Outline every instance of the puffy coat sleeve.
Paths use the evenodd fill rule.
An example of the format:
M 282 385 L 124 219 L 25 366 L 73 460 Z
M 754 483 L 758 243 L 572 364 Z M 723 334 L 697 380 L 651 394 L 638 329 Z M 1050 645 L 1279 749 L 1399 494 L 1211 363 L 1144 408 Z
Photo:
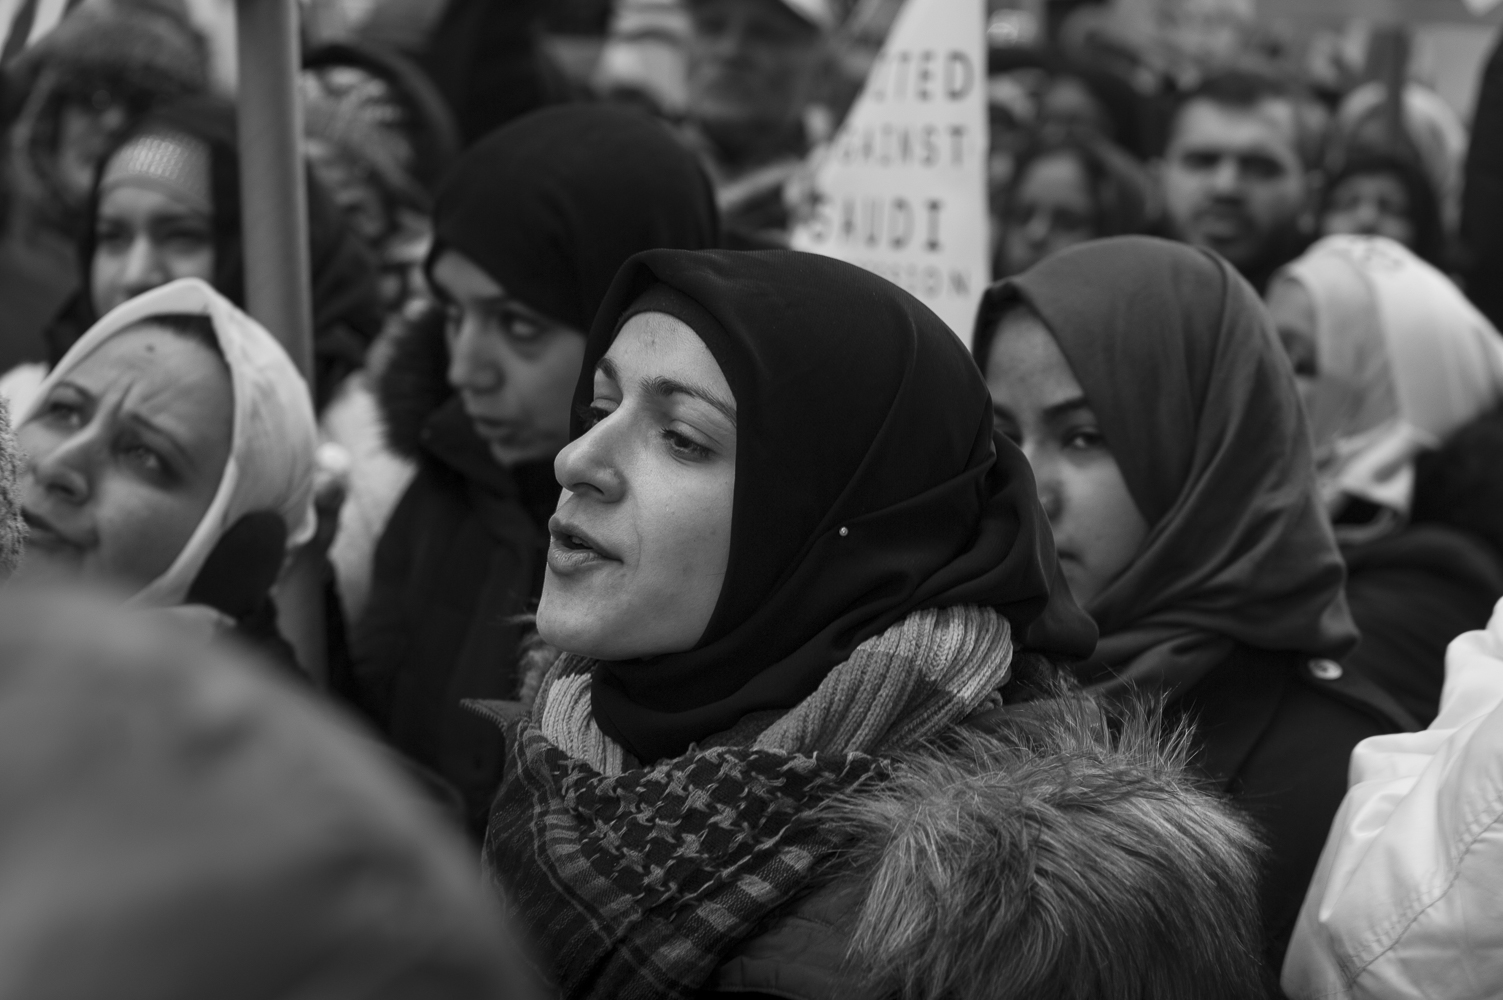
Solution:
M 1448 648 L 1440 714 L 1426 731 L 1368 738 L 1354 749 L 1347 794 L 1338 813 L 1302 909 L 1283 969 L 1282 986 L 1290 998 L 1484 998 L 1503 993 L 1503 604 L 1499 603 L 1486 630 L 1462 634 Z

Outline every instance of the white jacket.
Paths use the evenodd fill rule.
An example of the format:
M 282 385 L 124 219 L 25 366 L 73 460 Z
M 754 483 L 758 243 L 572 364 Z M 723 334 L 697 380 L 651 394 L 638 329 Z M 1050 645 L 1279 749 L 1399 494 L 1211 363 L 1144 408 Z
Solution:
M 1500 601 L 1486 630 L 1462 634 L 1448 649 L 1440 714 L 1426 731 L 1367 738 L 1354 749 L 1347 794 L 1338 813 L 1304 903 L 1283 967 L 1282 986 L 1291 998 L 1479 998 L 1503 996 L 1503 605 Z

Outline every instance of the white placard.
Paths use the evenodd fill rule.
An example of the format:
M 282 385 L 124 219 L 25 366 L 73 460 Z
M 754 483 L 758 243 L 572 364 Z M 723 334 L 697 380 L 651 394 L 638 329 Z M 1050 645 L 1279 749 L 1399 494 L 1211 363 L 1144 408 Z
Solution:
M 988 132 L 983 0 L 907 0 L 848 118 L 814 168 L 815 205 L 812 216 L 793 230 L 793 248 L 837 257 L 887 277 L 929 306 L 968 344 L 979 299 L 990 279 L 987 198 Z

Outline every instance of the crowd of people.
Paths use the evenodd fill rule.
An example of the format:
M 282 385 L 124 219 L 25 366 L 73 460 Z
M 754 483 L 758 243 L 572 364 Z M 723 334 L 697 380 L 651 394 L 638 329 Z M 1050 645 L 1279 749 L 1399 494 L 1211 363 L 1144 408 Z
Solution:
M 1431 90 L 1366 81 L 1338 92 L 1256 66 L 1216 66 L 1149 88 L 1065 32 L 1051 50 L 993 52 L 990 169 L 994 275 L 966 341 L 902 289 L 847 263 L 785 249 L 845 85 L 839 48 L 848 5 L 829 0 L 621 0 L 593 83 L 570 81 L 538 43 L 535 5 L 461 1 L 373 18 L 365 35 L 307 44 L 302 72 L 314 347 L 308 372 L 247 312 L 235 103 L 216 91 L 208 45 L 178 0 L 90 0 L 4 67 L 4 222 L 0 261 L 0 744 L 0 997 L 489 997 L 1059 998 L 1482 997 L 1501 991 L 1503 795 L 1503 336 L 1503 53 L 1487 62 L 1471 132 Z

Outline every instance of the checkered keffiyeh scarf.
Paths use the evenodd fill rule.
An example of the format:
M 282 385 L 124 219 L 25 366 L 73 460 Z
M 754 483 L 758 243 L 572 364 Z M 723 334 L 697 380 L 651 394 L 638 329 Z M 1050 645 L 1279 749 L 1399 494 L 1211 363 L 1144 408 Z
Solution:
M 1008 622 L 990 609 L 962 607 L 917 612 L 862 645 L 807 698 L 746 746 L 692 748 L 682 756 L 642 768 L 597 729 L 589 710 L 590 661 L 566 655 L 551 669 L 533 713 L 510 734 L 506 771 L 486 837 L 486 863 L 509 901 L 549 956 L 556 987 L 565 999 L 692 997 L 732 949 L 809 882 L 839 845 L 829 828 L 817 821 L 819 806 L 887 775 L 886 755 L 930 738 L 967 716 L 1007 679 L 1012 650 Z

